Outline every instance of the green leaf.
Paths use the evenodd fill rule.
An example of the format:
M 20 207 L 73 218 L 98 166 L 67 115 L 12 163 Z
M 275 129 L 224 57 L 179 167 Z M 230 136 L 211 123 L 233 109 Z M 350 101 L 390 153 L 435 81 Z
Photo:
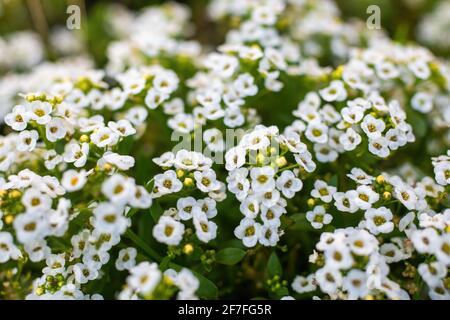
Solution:
M 275 294 L 277 297 L 279 299 L 285 296 L 289 295 L 289 291 L 286 287 L 282 287 L 276 291 Z
M 164 257 L 159 266 L 161 270 L 165 271 L 166 270 L 170 267 L 170 265 L 171 259 L 168 257 Z
M 216 262 L 227 265 L 232 265 L 236 264 L 243 259 L 243 257 L 247 254 L 244 250 L 236 248 L 233 248 L 229 247 L 231 248 L 226 248 L 219 251 L 215 256 Z
M 333 175 L 328 184 L 331 186 L 337 187 L 338 185 L 338 177 L 335 173 L 335 175 Z
M 306 219 L 306 214 L 304 213 L 297 213 L 290 216 L 290 217 L 293 222 L 293 225 L 290 227 L 296 230 L 305 231 L 309 231 L 311 230 L 311 226 L 310 222 Z
M 271 255 L 268 261 L 267 268 L 267 274 L 269 278 L 273 278 L 276 274 L 277 275 L 280 277 L 282 276 L 282 267 L 280 262 L 274 250 Z
M 208 299 L 216 299 L 218 296 L 218 291 L 219 293 L 217 286 L 211 281 L 199 273 L 192 270 L 191 270 L 197 278 L 198 279 L 200 283 L 199 287 L 197 291 L 197 294 L 199 298 Z
M 163 214 L 163 210 L 161 206 L 155 200 L 152 205 L 150 209 L 150 213 L 155 223 L 157 223 L 161 215 Z
M 413 132 L 419 137 L 425 137 L 428 130 L 428 124 L 426 119 L 425 116 L 413 110 L 408 109 L 407 112 L 407 116 L 408 122 L 412 124 Z

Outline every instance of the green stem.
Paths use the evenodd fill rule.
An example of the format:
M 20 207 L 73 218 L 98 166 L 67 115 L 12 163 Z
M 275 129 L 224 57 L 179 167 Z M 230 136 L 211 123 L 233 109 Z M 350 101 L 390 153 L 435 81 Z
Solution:
M 278 173 L 286 170 L 294 169 L 300 166 L 299 164 L 294 164 L 283 168 L 278 171 Z
M 125 232 L 124 236 L 131 240 L 134 244 L 143 250 L 150 258 L 159 263 L 162 261 L 162 257 L 154 250 L 144 241 L 136 234 L 131 230 L 129 229 Z

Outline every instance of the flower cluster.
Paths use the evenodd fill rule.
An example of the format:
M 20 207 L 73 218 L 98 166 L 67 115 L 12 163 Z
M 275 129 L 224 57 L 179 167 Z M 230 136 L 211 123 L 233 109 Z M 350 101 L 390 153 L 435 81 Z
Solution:
M 450 4 L 447 2 L 442 2 L 437 4 L 433 10 L 423 18 L 419 25 L 418 30 L 418 36 L 421 41 L 422 42 L 429 45 L 434 48 L 438 48 L 442 50 L 450 50 L 450 42 L 444 31 L 448 29 L 448 25 L 450 8 Z
M 8 37 L 0 37 L 0 71 L 7 70 L 12 70 L 16 69 L 21 70 L 26 70 L 38 64 L 44 57 L 44 47 L 37 34 L 27 31 L 17 32 L 8 35 Z
M 450 184 L 450 151 L 448 151 L 446 155 L 441 156 L 433 158 L 433 162 L 432 162 L 434 169 L 435 178 L 437 183 L 443 186 L 445 186 Z
M 176 294 L 177 299 L 186 300 L 197 300 L 195 293 L 199 286 L 199 282 L 189 269 L 183 269 L 178 272 L 173 269 L 168 269 L 163 273 L 158 269 L 158 265 L 154 263 L 143 262 L 130 269 L 130 274 L 127 279 L 125 287 L 119 294 L 119 298 L 125 300 L 148 299 L 169 299 Z
M 278 128 L 259 125 L 251 132 L 243 136 L 238 145 L 228 150 L 225 156 L 226 162 L 225 166 L 229 173 L 227 178 L 228 188 L 240 202 L 240 211 L 244 216 L 239 225 L 234 231 L 235 236 L 240 239 L 246 247 L 253 247 L 258 243 L 267 246 L 275 246 L 283 233 L 280 229 L 281 223 L 280 217 L 286 213 L 287 199 L 293 198 L 303 187 L 302 181 L 299 177 L 301 171 L 306 174 L 314 171 L 315 165 L 310 154 L 298 135 L 294 133 L 287 136 L 279 134 Z
M 207 8 L 214 37 L 225 28 L 222 45 L 208 46 L 196 40 L 189 7 L 173 3 L 145 8 L 136 13 L 119 6 L 109 6 L 102 26 L 113 39 L 106 51 L 105 69 L 95 69 L 89 58 L 76 57 L 38 64 L 44 57 L 43 49 L 25 32 L 0 39 L 0 69 L 15 71 L 0 78 L 0 113 L 3 123 L 0 139 L 0 298 L 57 299 L 149 299 L 250 298 L 264 296 L 274 299 L 450 299 L 449 269 L 450 263 L 450 70 L 448 62 L 421 46 L 399 44 L 380 31 L 370 32 L 362 22 L 346 21 L 332 1 L 292 0 L 212 0 Z M 47 40 L 56 52 L 63 56 L 85 51 L 77 35 L 56 29 Z
M 157 241 L 173 246 L 179 245 L 183 238 L 185 231 L 185 226 L 183 222 L 192 221 L 197 237 L 202 242 L 207 243 L 216 238 L 217 232 L 217 224 L 210 220 L 217 215 L 216 203 L 225 199 L 226 195 L 224 192 L 225 185 L 217 179 L 215 171 L 211 168 L 212 160 L 197 152 L 181 150 L 175 154 L 171 152 L 164 153 L 161 157 L 153 159 L 154 162 L 167 170 L 164 173 L 155 175 L 152 192 L 152 198 L 159 198 L 171 194 L 179 194 L 176 204 L 176 208 L 171 208 L 165 211 L 158 221 L 153 230 L 153 235 Z M 196 191 L 208 196 L 198 200 L 191 196 L 185 196 L 188 194 L 192 194 Z

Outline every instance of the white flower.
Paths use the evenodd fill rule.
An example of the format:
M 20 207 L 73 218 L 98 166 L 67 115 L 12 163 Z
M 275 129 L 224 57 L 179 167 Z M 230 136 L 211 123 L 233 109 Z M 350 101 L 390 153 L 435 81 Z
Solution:
M 187 170 L 189 171 L 199 169 L 201 158 L 204 157 L 200 154 L 196 152 L 188 151 L 183 149 L 183 150 L 178 151 L 175 156 L 174 163 L 175 167 L 178 169 Z
M 332 201 L 333 195 L 336 191 L 336 187 L 330 186 L 324 181 L 322 180 L 316 180 L 314 184 L 314 188 L 311 192 L 311 196 L 315 198 L 319 198 L 321 200 L 326 203 L 330 203 Z
M 350 190 L 346 192 L 337 192 L 333 194 L 333 197 L 335 201 L 334 204 L 337 209 L 342 212 L 346 212 L 353 213 L 357 211 L 359 209 L 354 200 L 357 196 L 357 192 L 354 190 Z
M 278 203 L 280 199 L 280 193 L 278 190 L 274 189 L 270 191 L 266 191 L 261 193 L 257 193 L 256 195 L 258 198 L 258 199 L 262 204 L 263 205 L 267 207 L 271 207 Z
M 89 154 L 89 144 L 87 143 L 83 143 L 79 144 L 75 142 L 74 142 L 67 144 L 65 147 L 65 151 L 63 157 L 64 161 L 68 163 L 73 163 L 75 167 L 80 168 L 84 166 L 86 164 L 87 158 Z
M 0 263 L 4 263 L 12 259 L 16 260 L 22 256 L 20 251 L 14 244 L 12 235 L 8 232 L 0 232 Z
M 347 92 L 342 81 L 337 80 L 333 80 L 328 87 L 321 90 L 319 92 L 323 100 L 327 101 L 328 102 L 338 101 L 342 101 L 346 99 L 347 97 Z
M 126 111 L 125 118 L 126 119 L 132 123 L 133 125 L 138 126 L 142 124 L 146 119 L 148 115 L 148 111 L 143 107 L 141 106 L 137 106 L 132 108 Z
M 296 153 L 302 153 L 306 151 L 307 151 L 307 149 L 306 145 L 302 142 L 301 142 L 299 133 L 298 133 L 294 131 L 288 131 L 290 132 L 286 132 L 284 136 L 280 136 L 280 138 L 281 142 L 285 144 L 291 152 Z M 295 120 L 298 121 L 300 120 Z
M 267 167 L 255 168 L 251 168 L 250 175 L 252 180 L 251 184 L 252 188 L 256 193 L 260 193 L 273 190 L 275 187 L 275 183 L 274 178 L 275 172 L 272 167 L 266 166 Z
M 47 242 L 44 240 L 38 240 L 38 241 L 26 243 L 24 246 L 24 248 L 27 253 L 30 260 L 34 262 L 37 262 L 45 260 L 51 253 L 51 250 L 49 246 L 48 248 Z
M 44 125 L 50 122 L 51 118 L 50 114 L 52 110 L 52 107 L 50 103 L 36 100 L 31 102 L 27 106 L 29 110 L 28 113 L 30 120 L 32 120 L 36 121 L 39 125 Z
M 225 125 L 230 128 L 233 128 L 241 126 L 245 123 L 245 118 L 241 111 L 238 107 L 230 107 L 225 110 L 224 120 L 223 118 L 223 120 Z
M 169 70 L 163 70 L 165 71 L 158 72 L 155 76 L 153 80 L 153 85 L 156 90 L 163 93 L 168 95 L 169 94 L 176 90 L 178 86 L 179 80 L 177 76 L 173 71 Z
M 52 199 L 47 195 L 42 193 L 35 189 L 31 188 L 26 190 L 23 195 L 21 200 L 27 211 L 28 212 L 44 212 L 49 211 L 52 205 Z
M 133 181 L 131 179 L 120 174 L 114 174 L 109 177 L 102 183 L 101 190 L 103 194 L 107 197 L 107 199 L 115 204 L 123 205 L 128 202 L 130 198 L 132 193 L 134 193 L 135 186 Z
M 124 137 L 132 135 L 136 133 L 136 129 L 134 128 L 133 127 L 129 121 L 125 119 L 123 119 L 116 122 L 112 121 L 108 122 L 108 127 L 114 131 L 118 136 Z
M 185 229 L 185 225 L 177 221 L 171 217 L 167 216 L 161 216 L 158 222 L 153 229 L 153 236 L 158 242 L 164 243 L 168 245 L 172 245 L 176 246 L 181 242 Z
M 392 220 L 393 216 L 391 210 L 385 207 L 381 207 L 376 209 L 374 208 L 370 208 L 365 212 L 364 216 L 366 220 L 366 227 L 371 233 L 376 235 L 380 233 L 389 233 L 393 231 L 394 227 Z
M 178 98 L 171 99 L 173 100 L 164 103 L 163 107 L 164 109 L 164 113 L 168 115 L 175 115 L 179 113 L 183 113 L 184 111 L 184 103 L 182 99 Z
M 294 197 L 295 193 L 296 193 L 302 189 L 303 185 L 302 181 L 296 177 L 292 171 L 286 170 L 281 173 L 281 175 L 277 178 L 276 183 L 276 187 L 277 185 L 278 190 L 280 190 L 285 197 L 290 199 Z
M 424 80 L 428 78 L 431 74 L 431 71 L 429 67 L 427 62 L 423 59 L 416 59 L 409 63 L 408 62 L 408 67 L 413 73 L 417 78 Z
M 72 247 L 73 248 L 72 253 L 75 258 L 79 258 L 82 254 L 90 248 L 91 244 L 89 241 L 89 239 L 91 235 L 89 230 L 85 229 L 79 233 L 73 236 L 72 237 L 70 241 L 71 241 Z
M 394 194 L 397 199 L 408 209 L 411 210 L 416 209 L 416 205 L 418 200 L 418 198 L 416 194 L 412 188 L 407 186 L 408 185 L 398 185 L 394 187 Z
M 99 115 L 96 115 L 89 118 L 79 118 L 78 121 L 78 125 L 80 129 L 81 132 L 91 132 L 99 129 L 103 127 L 104 127 L 104 121 L 103 116 Z
M 124 233 L 127 227 L 129 222 L 127 218 L 123 214 L 123 208 L 114 204 L 106 202 L 101 203 L 93 210 L 94 216 L 91 222 L 94 228 L 100 232 L 107 233 L 120 234 Z
M 101 127 L 93 132 L 90 136 L 91 141 L 98 147 L 103 148 L 108 146 L 112 146 L 118 143 L 119 135 L 109 128 L 107 127 Z
M 266 148 L 270 145 L 270 141 L 268 137 L 266 136 L 266 132 L 263 130 L 255 130 L 250 133 L 244 136 L 240 142 L 240 146 L 252 150 L 261 150 Z
M 96 269 L 99 269 L 108 262 L 110 257 L 109 253 L 105 250 L 103 249 L 97 250 L 95 247 L 91 246 L 90 248 L 86 250 L 83 254 L 82 262 L 87 265 L 88 264 L 92 267 Z
M 448 291 L 442 281 L 439 284 L 430 288 L 429 293 L 428 293 L 431 300 L 448 300 L 450 299 L 450 295 Z
M 356 183 L 366 185 L 371 184 L 375 179 L 374 177 L 369 175 L 363 170 L 359 168 L 353 167 L 350 174 L 347 174 L 347 176 L 356 182 Z
M 239 147 L 233 147 L 226 152 L 225 156 L 225 160 L 226 162 L 225 166 L 228 171 L 231 171 L 244 165 L 246 160 L 246 153 L 244 149 Z M 450 176 L 449 179 L 450 181 Z
M 316 165 L 312 159 L 312 156 L 310 152 L 306 151 L 305 152 L 297 154 L 294 154 L 295 159 L 298 164 L 309 173 L 313 172 L 316 168 Z
M 432 228 L 425 228 L 427 229 L 417 230 L 413 231 L 411 235 L 411 240 L 416 250 L 420 253 L 434 253 L 438 245 L 439 240 L 439 236 L 436 230 Z
M 385 122 L 381 119 L 376 119 L 373 115 L 369 114 L 364 117 L 364 118 L 361 124 L 361 127 L 366 134 L 369 139 L 376 139 L 380 138 L 383 131 L 385 130 L 386 126 Z
M 352 128 L 348 128 L 344 134 L 343 134 L 339 137 L 339 141 L 343 148 L 347 151 L 351 151 L 353 150 L 361 143 L 362 139 L 360 135 L 354 130 Z
M 415 214 L 414 212 L 410 212 L 404 216 L 399 222 L 399 229 L 400 231 L 404 231 L 409 227 L 411 227 L 415 218 Z
M 371 189 L 371 187 L 365 185 L 361 185 L 357 187 L 355 197 L 353 200 L 358 207 L 363 210 L 367 210 L 367 209 L 371 208 L 372 204 L 378 201 L 379 199 L 379 194 L 375 192 Z
M 263 245 L 268 247 L 272 247 L 276 245 L 278 243 L 280 234 L 279 236 L 278 226 L 263 224 L 265 225 L 262 225 L 259 231 L 259 240 L 258 238 L 259 243 Z
M 320 229 L 325 225 L 329 224 L 332 221 L 333 217 L 329 214 L 325 212 L 325 208 L 322 206 L 318 206 L 314 207 L 313 211 L 309 211 L 305 214 L 307 219 L 311 224 L 314 229 Z
M 336 244 L 324 251 L 325 257 L 326 266 L 333 268 L 342 269 L 348 269 L 353 265 L 354 261 L 352 257 L 350 249 L 344 244 Z
M 28 122 L 30 118 L 27 111 L 25 107 L 21 105 L 18 105 L 13 108 L 12 112 L 6 115 L 4 120 L 6 124 L 16 131 L 20 131 L 24 130 L 27 126 Z
M 73 265 L 73 270 L 75 281 L 80 284 L 84 284 L 90 281 L 98 278 L 99 274 L 98 269 L 91 263 L 85 264 L 81 263 L 77 263 Z
M 259 213 L 259 202 L 256 196 L 250 196 L 243 200 L 240 205 L 240 211 L 247 217 L 252 219 L 256 218 L 258 213 Z
M 82 90 L 76 88 L 72 90 L 71 90 L 69 94 L 66 96 L 65 100 L 71 103 L 77 108 L 84 108 L 88 106 L 90 102 L 90 99 L 84 94 Z
M 65 137 L 67 131 L 66 127 L 67 125 L 63 119 L 59 118 L 52 118 L 46 125 L 46 136 L 48 141 L 53 142 L 54 142 Z
M 128 203 L 129 203 L 131 207 L 144 209 L 150 207 L 152 203 L 152 198 L 149 192 L 142 186 L 135 186 L 134 188 L 134 192 L 131 194 L 129 200 L 128 198 Z
M 173 279 L 175 283 L 179 288 L 181 290 L 179 294 L 178 299 L 182 299 L 180 295 L 186 299 L 189 297 L 196 300 L 195 293 L 198 289 L 200 285 L 199 281 L 189 269 L 183 268 L 176 275 Z M 164 273 L 167 275 L 168 270 Z
M 87 174 L 85 170 L 82 170 L 78 172 L 75 170 L 71 169 L 64 172 L 61 184 L 67 192 L 72 192 L 77 191 L 83 188 L 87 181 Z
M 317 121 L 318 122 L 313 122 L 308 125 L 305 134 L 306 136 L 311 142 L 318 143 L 322 144 L 327 142 L 328 140 L 328 126 L 322 123 Z
M 441 236 L 438 240 L 436 246 L 435 255 L 438 260 L 439 261 L 448 266 L 450 265 L 450 234 L 448 233 L 441 235 Z
M 99 159 L 97 163 L 99 166 L 103 166 L 107 163 L 117 167 L 119 169 L 124 171 L 128 170 L 134 166 L 135 162 L 134 158 L 130 156 L 124 155 L 120 155 L 116 153 L 109 151 L 108 151 L 103 154 L 102 158 Z
M 278 205 L 274 205 L 270 207 L 269 207 L 262 205 L 261 208 L 261 219 L 266 226 L 279 227 L 281 223 L 280 218 L 282 214 L 286 213 L 286 209 L 283 207 Z
M 206 214 L 199 210 L 195 210 L 193 216 L 193 218 L 194 226 L 196 230 L 196 234 L 199 240 L 205 243 L 206 243 L 216 238 L 217 234 L 217 226 L 213 221 L 209 221 L 207 218 Z
M 123 107 L 124 104 L 127 99 L 128 94 L 124 91 L 119 88 L 113 88 L 105 98 L 107 99 L 106 104 L 110 110 L 117 110 Z
M 134 267 L 130 270 L 130 274 L 127 279 L 127 283 L 131 288 L 140 293 L 145 294 L 151 293 L 156 287 L 159 283 L 162 277 L 161 273 L 158 269 L 158 265 L 155 263 L 151 263 L 146 261 L 140 263 Z
M 434 170 L 436 181 L 439 184 L 443 186 L 450 184 L 450 161 L 446 161 L 448 162 L 443 162 L 435 164 L 434 166 Z
M 427 284 L 428 286 L 433 287 L 439 285 L 441 281 L 447 274 L 447 269 L 446 265 L 438 261 L 434 261 L 436 262 L 426 263 L 422 263 L 418 266 L 417 270 L 422 278 Z
M 17 216 L 14 220 L 13 224 L 16 232 L 16 236 L 19 242 L 24 243 L 33 242 L 37 240 L 41 240 L 46 235 L 47 227 L 46 223 L 45 223 L 41 212 L 31 212 L 29 213 L 24 213 Z
M 119 252 L 118 257 L 115 263 L 116 269 L 120 271 L 133 269 L 132 268 L 136 265 L 136 259 L 137 251 L 135 248 L 129 247 L 127 248 L 121 249 Z
M 276 20 L 277 20 L 276 13 L 272 7 L 268 5 L 260 5 L 262 6 L 258 6 L 253 10 L 252 11 L 252 21 L 258 24 L 265 25 L 271 25 L 275 24 Z
M 145 102 L 146 106 L 150 109 L 155 109 L 162 103 L 169 98 L 169 95 L 165 93 L 159 91 L 154 88 L 151 88 L 147 93 L 145 98 Z
M 392 79 L 398 77 L 400 73 L 399 72 L 397 68 L 391 63 L 386 61 L 382 61 L 382 62 L 377 63 L 376 62 L 375 67 L 378 77 L 384 80 Z
M 153 160 L 152 161 L 159 166 L 168 168 L 173 166 L 175 158 L 175 155 L 171 152 L 166 152 L 159 157 L 153 158 Z
M 253 219 L 247 218 L 243 218 L 240 222 L 239 226 L 235 228 L 234 233 L 237 238 L 242 240 L 244 245 L 247 247 L 254 247 L 258 241 L 261 226 L 258 222 L 257 224 Z
M 353 269 L 344 277 L 342 287 L 348 293 L 348 298 L 352 300 L 354 299 L 363 298 L 367 296 L 369 292 L 367 285 L 367 278 L 366 273 L 360 270 Z
M 314 274 L 311 274 L 306 277 L 300 276 L 296 276 L 293 281 L 291 285 L 293 290 L 298 293 L 300 294 L 302 293 L 311 292 L 316 290 L 316 285 L 314 279 Z
M 154 178 L 154 185 L 153 192 L 154 196 L 160 196 L 166 194 L 179 192 L 182 189 L 183 185 L 178 179 L 176 174 L 174 170 L 169 170 L 164 173 L 156 175 Z
M 200 171 L 195 171 L 194 173 L 194 177 L 196 181 L 197 188 L 206 193 L 217 190 L 220 188 L 220 184 L 216 179 L 216 173 L 211 169 L 206 169 L 208 170 Z
M 341 110 L 341 114 L 343 118 L 343 120 L 351 124 L 355 124 L 359 123 L 362 119 L 364 115 L 364 108 L 360 106 L 356 105 L 356 106 L 349 107 L 351 106 L 345 107 Z
M 331 162 L 335 161 L 338 157 L 338 152 L 332 148 L 329 144 L 315 144 L 314 147 L 315 154 L 318 161 L 324 163 Z
M 407 139 L 403 132 L 400 129 L 394 128 L 393 129 L 389 129 L 386 133 L 385 137 L 387 141 L 389 149 L 393 150 L 397 150 L 398 148 L 403 146 L 407 143 Z
M 361 256 L 367 256 L 371 255 L 374 251 L 378 250 L 378 242 L 376 238 L 371 234 L 367 231 L 363 229 L 354 229 L 349 235 L 347 241 L 349 247 L 354 254 Z
M 177 202 L 178 215 L 180 219 L 185 220 L 189 220 L 192 218 L 194 209 L 198 207 L 197 200 L 192 197 L 188 197 L 184 198 L 179 198 Z
M 29 130 L 24 130 L 19 133 L 17 146 L 17 150 L 20 151 L 31 151 L 35 149 L 37 141 L 39 137 L 38 132 L 35 130 L 27 131 Z
M 391 263 L 398 262 L 404 259 L 402 250 L 396 245 L 393 243 L 385 243 L 381 245 L 380 250 L 380 254 L 382 254 L 387 263 Z
M 411 100 L 411 104 L 412 108 L 422 113 L 427 113 L 431 111 L 433 107 L 433 97 L 431 94 L 424 92 L 418 92 L 413 96 Z
M 206 198 L 197 201 L 198 206 L 203 213 L 205 214 L 208 219 L 210 219 L 216 216 L 217 215 L 216 200 L 215 200 L 211 198 Z
M 258 87 L 254 84 L 254 79 L 250 74 L 246 73 L 242 74 L 240 74 L 234 82 L 234 88 L 239 96 L 242 97 L 252 96 L 256 95 L 258 91 Z
M 225 144 L 223 140 L 221 131 L 215 128 L 205 130 L 203 134 L 203 138 L 205 141 L 209 149 L 214 152 L 220 152 L 224 151 L 225 147 Z
M 324 267 L 316 271 L 315 276 L 316 281 L 323 292 L 330 294 L 334 294 L 342 284 L 343 280 L 341 272 L 339 270 L 327 267 Z

